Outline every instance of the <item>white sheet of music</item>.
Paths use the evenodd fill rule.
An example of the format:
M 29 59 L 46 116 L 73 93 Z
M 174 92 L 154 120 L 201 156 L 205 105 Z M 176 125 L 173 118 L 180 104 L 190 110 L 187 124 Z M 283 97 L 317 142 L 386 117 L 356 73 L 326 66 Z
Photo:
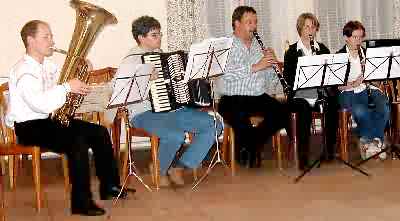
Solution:
M 116 78 L 114 86 L 113 93 L 109 101 L 108 106 L 110 108 L 123 105 L 142 101 L 147 99 L 148 97 L 150 87 L 149 86 L 149 79 L 153 68 L 153 64 L 142 64 L 132 65 L 130 64 L 125 66 L 121 65 L 119 69 L 118 74 L 115 78 Z
M 400 78 L 400 46 L 393 46 L 393 59 L 391 68 L 390 77 L 391 78 Z
M 378 48 L 367 48 L 366 55 L 366 59 L 364 76 L 365 80 L 383 79 L 387 78 L 388 71 L 389 65 L 389 57 L 393 51 L 393 47 L 380 47 Z
M 324 82 L 324 85 L 342 85 L 345 83 L 344 80 L 346 76 L 347 67 L 348 65 L 349 57 L 348 53 L 341 53 L 337 54 L 331 54 L 326 56 L 330 57 L 327 62 L 328 66 L 326 70 Z
M 348 59 L 347 52 L 342 54 L 325 54 L 321 55 L 305 56 L 299 57 L 296 70 L 296 75 L 294 85 L 294 90 L 304 88 L 308 88 L 317 87 L 321 86 L 321 83 L 324 79 L 323 85 L 327 86 L 330 85 L 342 85 L 345 77 Z M 327 64 L 325 74 L 325 78 L 323 79 L 324 65 Z
M 193 44 L 191 45 L 188 57 L 188 62 L 186 68 L 184 80 L 187 82 L 191 79 L 200 78 L 209 76 L 210 77 L 218 75 L 224 72 L 230 49 L 232 46 L 233 39 L 226 37 L 222 37 L 220 38 L 212 38 L 206 39 L 199 43 Z M 212 51 L 214 51 L 214 56 L 212 57 L 210 56 Z M 208 74 L 208 72 L 210 62 L 212 62 L 210 69 Z
M 89 85 L 90 87 L 90 92 L 84 98 L 81 105 L 80 106 L 76 111 L 76 113 L 85 113 L 97 111 L 98 112 L 102 112 L 106 109 L 108 102 L 110 96 L 112 92 L 111 83 L 109 82 L 104 82 L 106 83 L 97 84 L 93 84 Z

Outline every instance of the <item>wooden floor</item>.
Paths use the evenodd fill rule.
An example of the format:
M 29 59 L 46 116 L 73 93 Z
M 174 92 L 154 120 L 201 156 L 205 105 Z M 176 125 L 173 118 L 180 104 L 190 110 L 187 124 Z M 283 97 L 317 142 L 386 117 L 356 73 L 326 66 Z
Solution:
M 321 168 L 315 169 L 297 184 L 292 183 L 296 173 L 293 169 L 283 172 L 274 168 L 269 160 L 265 162 L 262 169 L 250 169 L 240 168 L 237 176 L 233 178 L 226 174 L 221 166 L 217 166 L 205 180 L 200 184 L 196 190 L 192 190 L 189 184 L 192 180 L 190 174 L 186 175 L 187 187 L 178 189 L 170 188 L 151 193 L 145 190 L 141 185 L 134 181 L 130 184 L 139 190 L 127 200 L 120 201 L 114 206 L 111 201 L 97 201 L 107 209 L 107 216 L 93 217 L 71 216 L 69 212 L 69 203 L 65 199 L 61 170 L 58 162 L 50 161 L 42 163 L 43 182 L 45 186 L 46 205 L 39 215 L 34 210 L 33 188 L 28 163 L 19 178 L 17 190 L 13 193 L 5 186 L 6 214 L 6 220 L 18 221 L 27 220 L 33 221 L 92 220 L 110 220 L 114 221 L 131 220 L 166 220 L 176 221 L 183 220 L 215 221 L 224 220 L 234 221 L 251 220 L 316 220 L 320 221 L 339 220 L 353 220 L 376 221 L 391 220 L 396 221 L 400 219 L 400 175 L 400 161 L 389 159 L 383 162 L 377 161 L 370 162 L 362 168 L 371 174 L 370 179 L 338 163 L 328 164 L 323 164 Z M 93 192 L 98 200 L 97 181 L 93 177 Z M 150 183 L 149 175 L 144 174 L 145 182 Z

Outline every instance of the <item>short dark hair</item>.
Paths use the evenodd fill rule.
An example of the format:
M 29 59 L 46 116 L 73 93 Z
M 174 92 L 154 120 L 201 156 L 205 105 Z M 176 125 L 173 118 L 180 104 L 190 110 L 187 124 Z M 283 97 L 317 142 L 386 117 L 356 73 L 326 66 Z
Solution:
M 23 26 L 23 27 L 20 32 L 21 37 L 25 47 L 26 48 L 28 47 L 28 43 L 27 40 L 28 36 L 33 37 L 35 37 L 38 29 L 39 24 L 43 24 L 48 26 L 49 25 L 45 22 L 40 20 L 32 20 L 28 22 Z
M 134 38 L 138 44 L 140 43 L 138 38 L 140 35 L 144 36 L 151 31 L 157 29 L 161 29 L 161 26 L 158 20 L 153 17 L 149 16 L 141 16 L 133 21 L 132 24 L 132 34 Z
M 239 21 L 240 22 L 242 18 L 245 13 L 251 13 L 256 14 L 256 10 L 252 7 L 248 6 L 238 6 L 234 11 L 232 15 L 232 27 L 234 31 L 235 29 L 235 21 Z
M 350 37 L 352 36 L 353 31 L 361 29 L 363 32 L 363 36 L 364 38 L 366 34 L 365 32 L 365 28 L 362 24 L 361 22 L 357 21 L 349 21 L 348 24 L 347 22 L 343 28 L 343 36 Z
M 320 24 L 317 18 L 314 14 L 307 12 L 308 13 L 304 13 L 300 14 L 297 20 L 296 27 L 297 31 L 300 37 L 301 33 L 301 32 L 305 24 L 306 19 L 310 19 L 315 27 L 316 27 L 316 30 L 319 31 L 320 25 Z

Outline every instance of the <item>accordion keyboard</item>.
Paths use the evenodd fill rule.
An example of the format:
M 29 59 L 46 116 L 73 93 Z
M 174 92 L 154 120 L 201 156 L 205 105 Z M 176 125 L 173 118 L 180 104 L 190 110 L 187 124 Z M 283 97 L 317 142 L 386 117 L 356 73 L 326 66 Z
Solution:
M 160 54 L 152 54 L 143 57 L 143 63 L 152 64 L 154 65 L 155 69 L 158 73 L 158 77 L 157 79 L 150 82 L 150 90 L 153 108 L 155 113 L 156 112 L 162 112 L 169 111 L 172 109 L 170 101 L 169 96 L 167 85 L 168 81 L 164 78 L 164 74 L 161 61 L 161 57 Z

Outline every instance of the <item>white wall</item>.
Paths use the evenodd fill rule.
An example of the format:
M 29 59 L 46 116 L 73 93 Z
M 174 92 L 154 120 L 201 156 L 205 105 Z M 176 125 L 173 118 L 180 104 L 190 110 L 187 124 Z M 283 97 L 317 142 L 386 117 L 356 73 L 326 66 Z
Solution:
M 54 35 L 54 39 L 57 47 L 67 50 L 70 42 L 75 23 L 75 10 L 69 4 L 69 0 L 13 0 L 3 4 L 0 22 L 0 27 L 2 27 L 2 41 L 0 41 L 0 47 L 2 55 L 0 58 L 0 76 L 7 76 L 10 68 L 25 52 L 23 44 L 19 34 L 21 28 L 28 20 L 38 19 L 46 21 L 50 24 Z M 149 15 L 154 17 L 161 22 L 162 30 L 165 34 L 167 22 L 166 15 L 166 0 L 84 0 L 100 6 L 112 13 L 118 18 L 118 24 L 111 26 L 106 26 L 103 31 L 99 34 L 92 47 L 88 57 L 93 64 L 95 69 L 111 66 L 116 67 L 122 58 L 135 43 L 130 32 L 130 26 L 133 19 L 143 15 Z M 53 56 L 55 61 L 61 66 L 64 60 L 64 55 L 57 54 Z M 166 35 L 163 38 L 163 48 L 166 48 L 167 42 Z

